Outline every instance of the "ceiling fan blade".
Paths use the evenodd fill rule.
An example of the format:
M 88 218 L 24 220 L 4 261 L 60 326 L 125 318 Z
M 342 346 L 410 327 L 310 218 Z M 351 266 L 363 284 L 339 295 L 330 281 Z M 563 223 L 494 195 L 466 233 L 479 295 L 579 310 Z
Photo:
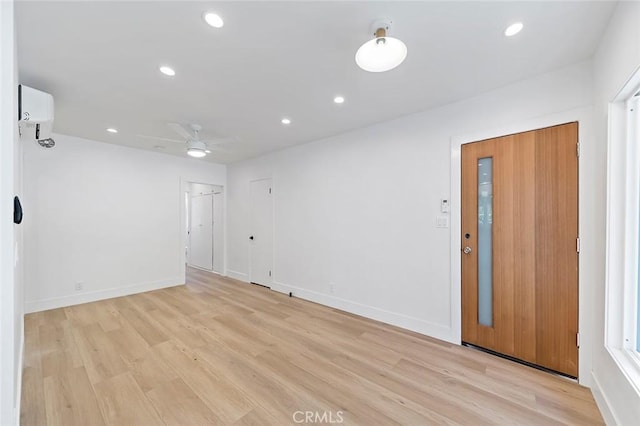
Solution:
M 236 138 L 232 137 L 226 137 L 222 138 L 208 139 L 208 140 L 204 142 L 210 145 L 218 145 L 237 142 Z
M 151 139 L 169 142 L 175 143 L 179 143 L 183 144 L 186 142 L 183 140 L 179 140 L 161 137 L 146 135 L 135 135 L 138 137 L 147 139 Z
M 176 123 L 168 123 L 168 126 L 177 134 L 185 139 L 193 139 L 194 135 L 186 129 L 180 124 Z
M 229 152 L 229 150 L 220 146 L 221 145 L 212 144 L 214 145 L 208 144 L 206 144 L 207 149 L 212 151 L 221 152 Z

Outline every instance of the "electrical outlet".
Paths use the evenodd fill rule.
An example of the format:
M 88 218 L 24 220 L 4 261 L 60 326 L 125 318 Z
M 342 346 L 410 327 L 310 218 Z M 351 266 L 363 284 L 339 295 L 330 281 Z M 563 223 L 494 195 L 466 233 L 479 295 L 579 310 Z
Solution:
M 329 291 L 332 295 L 333 294 L 335 290 L 334 285 L 333 281 L 332 283 L 331 281 L 329 284 Z
M 79 291 L 83 290 L 83 282 L 79 282 L 79 281 L 75 283 L 75 291 Z

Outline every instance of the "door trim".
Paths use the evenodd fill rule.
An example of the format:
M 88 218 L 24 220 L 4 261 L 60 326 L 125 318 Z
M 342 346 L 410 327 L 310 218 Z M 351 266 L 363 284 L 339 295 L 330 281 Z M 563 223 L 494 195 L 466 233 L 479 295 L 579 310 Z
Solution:
M 462 256 L 460 249 L 461 232 L 461 149 L 462 145 L 488 139 L 540 129 L 572 122 L 578 122 L 579 130 L 579 139 L 582 149 L 581 155 L 578 159 L 578 195 L 579 201 L 578 214 L 579 234 L 583 236 L 582 229 L 585 223 L 592 222 L 593 218 L 583 218 L 587 209 L 584 204 L 586 200 L 582 196 L 581 189 L 589 187 L 585 181 L 585 168 L 582 163 L 591 143 L 587 141 L 592 133 L 589 123 L 593 113 L 591 106 L 536 118 L 509 123 L 462 135 L 452 136 L 450 143 L 451 162 L 450 167 L 450 203 L 451 209 L 450 248 L 451 304 L 450 308 L 451 318 L 451 342 L 461 345 L 462 323 L 462 278 L 461 274 Z M 578 308 L 579 312 L 578 327 L 581 338 L 578 359 L 579 368 L 578 380 L 581 385 L 590 386 L 591 380 L 593 319 L 587 314 L 592 312 L 593 300 L 593 287 L 586 289 L 585 278 L 591 273 L 588 269 L 588 260 L 582 254 L 579 258 L 578 287 L 579 295 Z
M 184 177 L 180 175 L 179 184 L 179 214 L 178 229 L 180 238 L 178 247 L 179 253 L 179 274 L 186 283 L 186 268 L 187 260 L 185 251 L 185 247 L 187 243 L 186 218 L 187 213 L 185 205 L 185 193 L 188 193 L 189 184 L 193 183 L 217 186 L 221 188 L 223 197 L 223 208 L 222 212 L 223 230 L 222 234 L 223 242 L 223 268 L 219 275 L 228 276 L 227 265 L 227 240 L 226 236 L 227 224 L 227 189 L 226 182 L 222 183 L 208 182 Z M 206 271 L 209 272 L 216 273 L 211 271 Z

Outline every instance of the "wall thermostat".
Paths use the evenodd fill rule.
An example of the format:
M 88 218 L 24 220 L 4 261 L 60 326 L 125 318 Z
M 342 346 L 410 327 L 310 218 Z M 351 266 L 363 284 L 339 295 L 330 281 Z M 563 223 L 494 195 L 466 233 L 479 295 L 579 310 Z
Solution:
M 442 199 L 441 202 L 441 212 L 444 213 L 448 213 L 450 208 L 449 205 L 449 200 L 445 199 Z

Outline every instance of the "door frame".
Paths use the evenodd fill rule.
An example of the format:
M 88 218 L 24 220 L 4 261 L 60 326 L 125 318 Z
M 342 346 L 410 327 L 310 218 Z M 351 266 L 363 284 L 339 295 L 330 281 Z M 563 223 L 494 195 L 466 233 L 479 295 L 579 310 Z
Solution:
M 208 182 L 181 177 L 180 176 L 179 195 L 179 219 L 178 224 L 180 237 L 178 246 L 179 254 L 179 264 L 180 276 L 184 277 L 186 283 L 186 268 L 187 260 L 185 250 L 187 243 L 187 232 L 186 228 L 187 212 L 185 204 L 185 193 L 189 193 L 189 184 L 193 183 L 198 184 L 217 186 L 221 188 L 223 197 L 223 207 L 222 211 L 223 221 L 222 233 L 223 243 L 223 265 L 222 270 L 218 275 L 227 276 L 227 259 L 228 247 L 226 235 L 227 235 L 227 189 L 225 183 Z M 218 274 L 217 272 L 210 273 Z
M 462 278 L 461 273 L 462 257 L 460 242 L 462 237 L 461 230 L 461 149 L 462 145 L 488 139 L 550 127 L 571 122 L 578 122 L 578 139 L 581 146 L 581 154 L 578 160 L 578 217 L 579 235 L 584 240 L 584 223 L 593 222 L 593 216 L 586 217 L 588 210 L 582 188 L 589 188 L 583 162 L 585 158 L 595 154 L 588 151 L 592 143 L 591 138 L 592 132 L 590 124 L 593 113 L 591 106 L 530 119 L 501 124 L 494 127 L 452 137 L 450 145 L 451 150 L 450 187 L 451 224 L 450 233 L 451 319 L 451 342 L 461 345 L 462 323 Z M 593 306 L 593 280 L 598 280 L 588 268 L 590 260 L 581 253 L 579 257 L 578 278 L 578 328 L 580 336 L 580 345 L 578 353 L 578 380 L 581 385 L 590 386 L 591 382 L 593 320 L 589 314 Z
M 272 270 L 270 287 L 272 286 L 276 276 L 275 263 L 275 242 L 276 238 L 275 227 L 275 196 L 276 192 L 273 177 L 269 176 L 265 176 L 259 178 L 249 179 L 248 183 L 249 207 L 251 206 L 251 186 L 253 182 L 265 180 L 270 180 L 272 189 L 271 198 L 272 220 L 272 237 L 271 260 L 271 272 Z M 247 247 L 248 265 L 247 282 L 252 282 L 252 258 L 251 254 L 252 250 L 251 245 L 248 238 L 252 230 L 251 229 L 252 223 L 251 212 L 249 212 L 249 216 L 247 218 Z

